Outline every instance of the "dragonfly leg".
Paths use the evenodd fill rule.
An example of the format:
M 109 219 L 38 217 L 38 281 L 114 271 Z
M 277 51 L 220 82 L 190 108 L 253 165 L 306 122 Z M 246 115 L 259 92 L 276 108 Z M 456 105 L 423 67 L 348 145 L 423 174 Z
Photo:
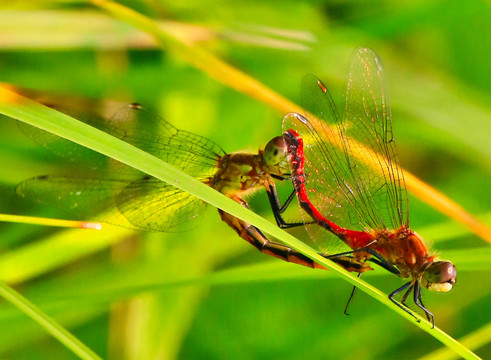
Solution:
M 416 281 L 414 288 L 414 295 L 413 299 L 415 304 L 424 311 L 427 318 L 432 324 L 432 328 L 434 328 L 435 327 L 434 316 L 428 309 L 427 310 L 421 300 L 421 289 L 420 282 Z
M 386 270 L 396 275 L 400 275 L 401 272 L 395 266 L 390 263 L 374 250 L 365 248 L 360 248 L 362 249 L 358 249 L 338 254 L 336 255 L 345 255 L 352 254 L 356 252 L 360 252 L 362 251 L 366 252 L 375 257 L 376 258 L 371 258 L 367 260 L 370 261 L 382 267 Z
M 285 202 L 281 207 L 279 210 L 279 213 L 282 214 L 284 213 L 289 206 L 291 202 L 295 197 L 296 195 L 296 191 L 294 190 L 293 189 L 291 193 Z M 275 192 L 276 194 L 276 191 Z
M 295 198 L 296 192 L 294 191 L 290 194 L 288 198 L 282 206 L 280 203 L 279 198 L 276 190 L 276 186 L 271 183 L 267 189 L 267 193 L 268 197 L 276 222 L 279 227 L 283 229 L 296 227 L 300 226 L 304 226 L 304 222 L 292 223 L 288 223 L 283 219 L 282 215 L 291 203 L 294 198 Z
M 270 174 L 271 177 L 277 180 L 281 181 L 290 180 L 292 178 L 291 174 L 284 174 L 289 176 L 283 176 L 274 174 Z
M 366 251 L 375 257 L 376 258 L 372 258 L 368 259 L 370 261 L 380 266 L 390 272 L 396 275 L 400 275 L 400 271 L 377 253 L 374 251 L 370 249 Z
M 351 255 L 357 252 L 366 252 L 370 254 L 376 258 L 372 258 L 368 259 L 370 261 L 382 267 L 392 273 L 398 275 L 400 274 L 400 272 L 397 268 L 392 265 L 378 253 L 371 249 L 363 248 L 359 249 L 358 249 L 333 255 L 331 255 L 327 258 L 332 258 L 340 256 Z
M 421 285 L 419 285 L 418 298 L 420 304 L 424 307 L 425 307 L 425 306 L 422 300 L 421 287 Z M 431 319 L 430 315 L 426 312 L 425 313 L 427 317 L 428 321 L 431 321 Z
M 394 291 L 388 296 L 391 301 L 400 308 L 415 318 L 417 322 L 421 322 L 406 306 L 404 306 L 394 299 L 394 296 L 403 291 L 409 288 L 409 291 L 413 289 L 414 285 L 412 282 L 409 282 Z
M 404 294 L 401 299 L 400 303 L 404 305 L 405 307 L 409 309 L 409 307 L 406 303 L 407 298 L 413 289 L 412 287 L 409 287 L 407 291 Z
M 344 310 L 344 314 L 347 315 L 351 315 L 348 312 L 348 308 L 354 296 L 356 290 L 356 286 L 353 286 L 353 288 L 351 292 L 350 296 Z M 361 277 L 361 273 L 358 273 L 357 277 L 359 278 Z

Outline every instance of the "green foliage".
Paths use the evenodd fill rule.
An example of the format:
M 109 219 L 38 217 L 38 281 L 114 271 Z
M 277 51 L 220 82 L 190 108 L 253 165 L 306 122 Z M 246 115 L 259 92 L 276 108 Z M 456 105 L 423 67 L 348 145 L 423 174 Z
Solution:
M 178 234 L 149 234 L 105 227 L 101 235 L 81 230 L 60 231 L 25 225 L 1 225 L 0 279 L 19 286 L 21 292 L 102 357 L 118 359 L 190 358 L 388 358 L 413 359 L 437 349 L 441 344 L 425 333 L 415 333 L 412 325 L 360 292 L 355 298 L 348 317 L 341 314 L 351 287 L 329 273 L 279 263 L 255 252 L 221 221 L 212 208 L 197 230 Z M 162 24 L 199 41 L 202 46 L 297 103 L 302 75 L 312 72 L 326 81 L 339 104 L 342 100 L 345 70 L 351 52 L 357 45 L 370 45 L 382 55 L 391 87 L 395 131 L 402 165 L 463 205 L 475 215 L 489 210 L 490 191 L 489 180 L 489 100 L 483 74 L 489 74 L 488 49 L 480 25 L 490 18 L 488 4 L 477 2 L 356 2 L 275 3 L 184 1 L 169 3 L 131 1 L 133 7 L 150 16 L 176 22 Z M 281 131 L 281 114 L 249 97 L 225 87 L 189 65 L 171 51 L 158 49 L 150 38 L 101 11 L 78 3 L 71 4 L 36 2 L 38 9 L 30 2 L 22 8 L 0 11 L 0 82 L 66 96 L 140 102 L 157 110 L 175 126 L 213 139 L 227 151 L 256 150 Z M 428 240 L 439 238 L 433 245 L 456 264 L 460 274 L 455 290 L 446 295 L 424 294 L 425 305 L 435 313 L 438 326 L 458 339 L 488 323 L 490 296 L 488 285 L 490 256 L 486 243 L 450 224 L 437 211 L 411 198 L 411 226 Z M 12 120 L 4 117 L 0 123 L 1 193 L 0 212 L 63 217 L 63 212 L 34 205 L 14 196 L 15 184 L 30 176 L 69 171 L 72 164 L 64 164 L 25 139 Z M 4 303 L 0 307 L 0 356 L 7 358 L 70 358 L 74 356 L 48 336 L 38 325 Z M 367 281 L 387 293 L 397 287 L 401 281 L 377 269 Z M 264 194 L 256 194 L 257 211 L 269 219 Z M 485 359 L 491 354 L 487 345 L 475 351 Z M 73 105 L 66 99 L 64 108 Z

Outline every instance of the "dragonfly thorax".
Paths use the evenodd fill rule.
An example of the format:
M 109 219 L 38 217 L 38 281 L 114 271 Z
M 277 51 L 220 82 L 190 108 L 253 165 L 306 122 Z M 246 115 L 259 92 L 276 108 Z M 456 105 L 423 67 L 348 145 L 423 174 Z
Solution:
M 211 186 L 217 190 L 228 196 L 241 195 L 258 189 L 266 185 L 269 174 L 263 168 L 260 155 L 241 153 L 232 153 L 223 157 L 218 164 L 219 170 L 210 181 Z
M 373 236 L 376 241 L 371 248 L 386 258 L 388 262 L 397 267 L 400 272 L 400 276 L 404 278 L 411 277 L 416 278 L 421 277 L 424 269 L 427 269 L 429 260 L 434 258 L 429 256 L 427 248 L 423 241 L 418 234 L 407 228 L 403 227 L 395 231 L 382 231 Z

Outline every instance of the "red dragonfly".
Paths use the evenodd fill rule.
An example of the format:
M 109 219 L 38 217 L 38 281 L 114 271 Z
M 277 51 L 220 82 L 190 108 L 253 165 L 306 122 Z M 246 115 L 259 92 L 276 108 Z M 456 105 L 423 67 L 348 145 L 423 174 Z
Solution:
M 398 161 L 393 134 L 390 107 L 384 73 L 380 59 L 372 49 L 361 47 L 354 52 L 351 60 L 347 84 L 345 119 L 340 118 L 333 101 L 325 85 L 313 75 L 305 76 L 302 87 L 303 103 L 308 112 L 305 117 L 296 113 L 287 114 L 283 121 L 284 139 L 287 144 L 293 183 L 305 222 L 314 221 L 314 225 L 306 225 L 308 232 L 323 253 L 338 254 L 343 257 L 350 256 L 360 262 L 368 260 L 403 278 L 411 278 L 408 282 L 390 294 L 388 299 L 416 318 L 405 302 L 412 291 L 414 303 L 423 310 L 434 326 L 434 315 L 422 304 L 421 287 L 438 292 L 449 292 L 456 281 L 456 267 L 449 261 L 439 261 L 436 254 L 429 251 L 420 236 L 409 228 L 408 211 L 408 200 L 403 173 Z M 397 302 L 394 297 L 405 290 L 401 302 Z M 338 249 L 333 250 L 333 243 L 338 244 Z

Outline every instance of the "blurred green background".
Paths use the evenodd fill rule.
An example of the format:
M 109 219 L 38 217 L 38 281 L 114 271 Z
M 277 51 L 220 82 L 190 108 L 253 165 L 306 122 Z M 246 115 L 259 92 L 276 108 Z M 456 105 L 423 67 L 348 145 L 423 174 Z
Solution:
M 221 222 L 215 209 L 209 208 L 197 230 L 177 234 L 143 233 L 108 227 L 97 233 L 79 230 L 59 230 L 20 224 L 0 223 L 0 279 L 14 286 L 104 358 L 114 359 L 318 359 L 415 359 L 441 347 L 440 343 L 361 292 L 356 295 L 348 317 L 342 314 L 351 286 L 337 278 L 261 255 Z M 282 1 L 134 1 L 121 2 L 151 17 L 162 21 L 162 25 L 188 38 L 298 104 L 301 77 L 310 72 L 324 80 L 339 105 L 343 101 L 346 69 L 352 50 L 361 45 L 372 47 L 381 55 L 389 79 L 394 127 L 402 166 L 450 197 L 476 216 L 489 216 L 491 155 L 490 90 L 490 5 L 484 1 Z M 174 125 L 212 139 L 228 151 L 247 150 L 256 151 L 281 132 L 282 113 L 239 92 L 230 89 L 189 65 L 173 52 L 160 49 L 149 36 L 81 1 L 18 1 L 0 10 L 0 81 L 62 97 L 65 106 L 70 109 L 71 98 L 139 102 L 155 110 Z M 457 339 L 476 330 L 491 321 L 490 267 L 473 261 L 488 244 L 411 195 L 411 226 L 438 249 L 444 258 L 461 253 L 454 261 L 460 273 L 455 289 L 447 295 L 424 294 L 425 304 L 435 314 L 437 325 Z M 15 196 L 15 185 L 25 178 L 65 170 L 67 165 L 26 138 L 11 118 L 0 118 L 0 213 L 63 217 L 60 210 L 34 205 Z M 14 307 L 2 302 L 0 306 L 0 357 L 8 359 L 71 359 L 75 356 Z M 387 293 L 401 285 L 401 280 L 379 269 L 367 280 Z M 263 192 L 250 199 L 253 210 L 272 220 Z M 475 350 L 483 358 L 491 357 L 490 344 Z M 294 235 L 307 236 L 299 230 Z

